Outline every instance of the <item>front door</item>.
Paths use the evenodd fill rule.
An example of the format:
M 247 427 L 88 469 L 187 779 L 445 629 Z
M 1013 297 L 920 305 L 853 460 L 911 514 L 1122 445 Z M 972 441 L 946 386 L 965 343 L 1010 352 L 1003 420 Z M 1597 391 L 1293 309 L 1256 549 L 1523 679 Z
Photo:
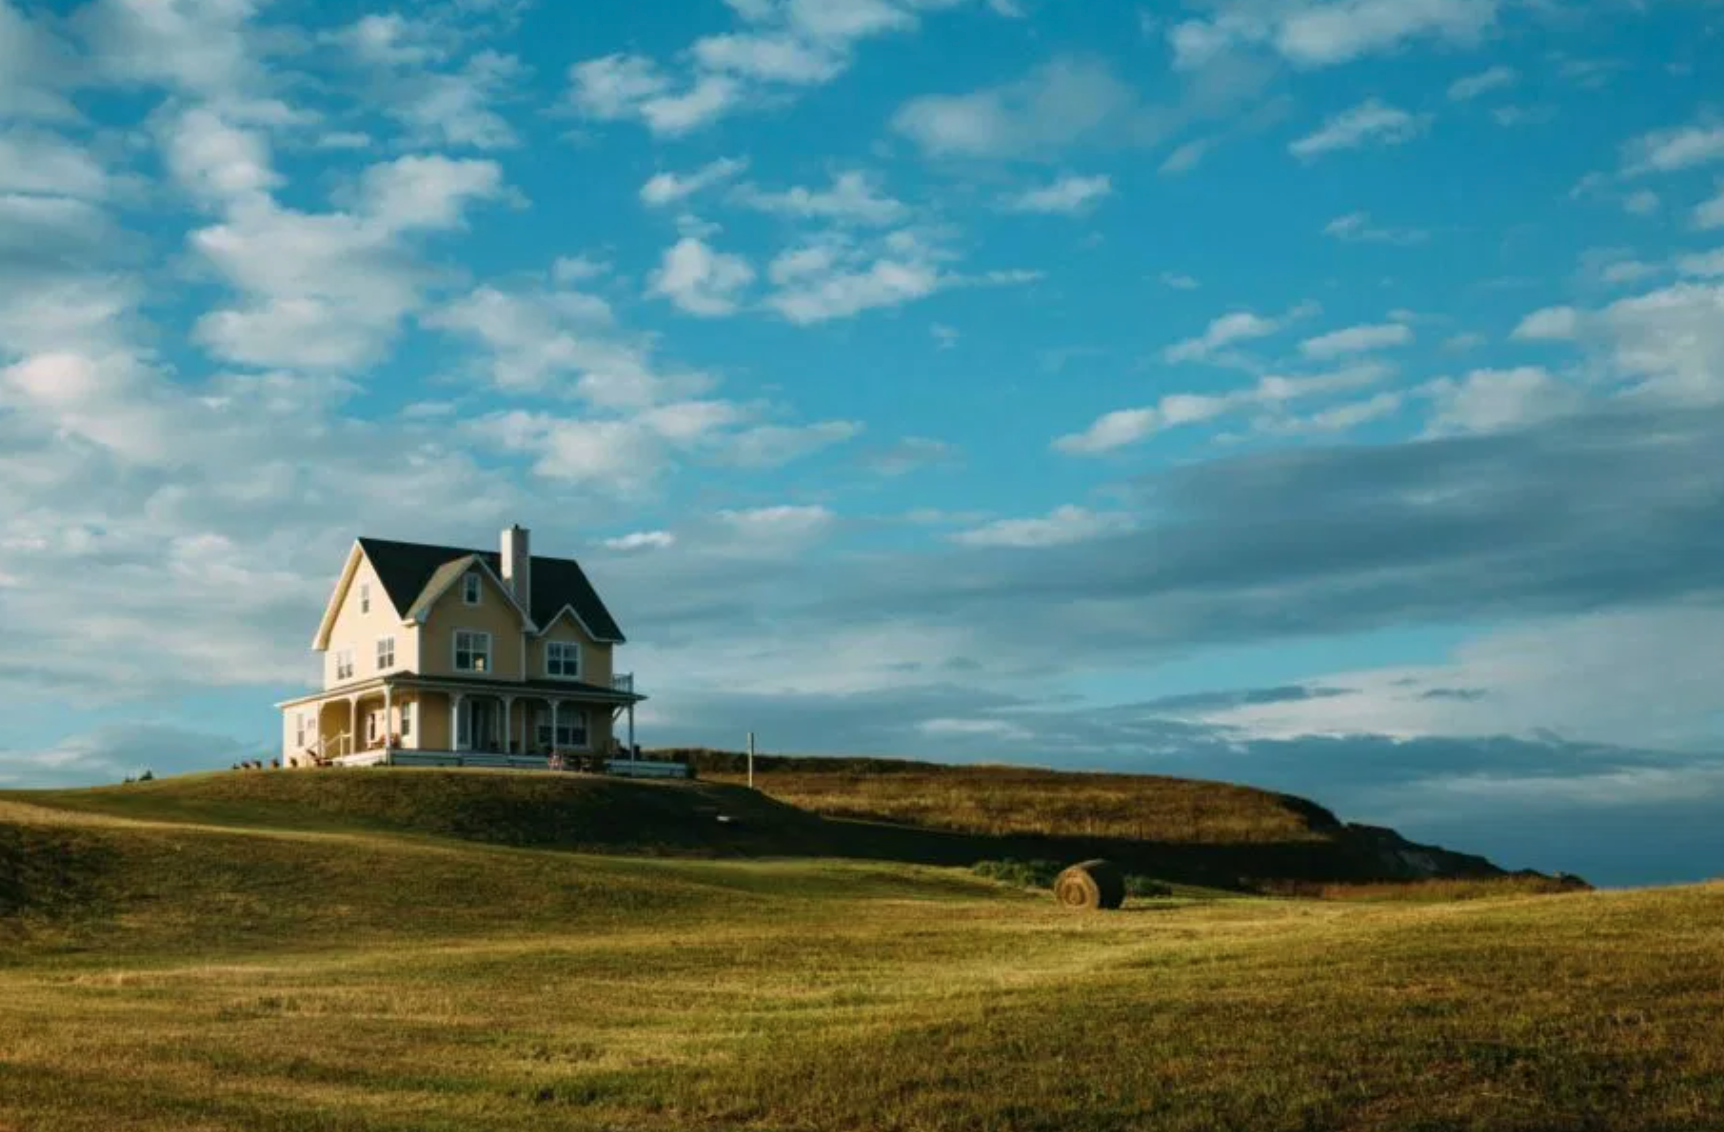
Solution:
M 496 702 L 488 699 L 469 698 L 466 703 L 469 713 L 469 736 L 472 750 L 483 752 L 495 752 L 499 750 L 497 724 L 499 715 Z

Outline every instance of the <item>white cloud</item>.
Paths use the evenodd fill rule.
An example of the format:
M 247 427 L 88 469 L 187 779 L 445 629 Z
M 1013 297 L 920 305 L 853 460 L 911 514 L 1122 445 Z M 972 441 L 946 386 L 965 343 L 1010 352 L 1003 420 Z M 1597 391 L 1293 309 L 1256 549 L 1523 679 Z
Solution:
M 781 466 L 859 436 L 864 430 L 863 423 L 856 421 L 833 420 L 800 426 L 764 425 L 739 432 L 727 442 L 719 456 L 721 462 L 729 465 L 752 468 L 772 468 Z
M 1256 385 L 1224 394 L 1172 394 L 1163 397 L 1156 405 L 1119 410 L 1102 415 L 1087 430 L 1057 438 L 1053 449 L 1072 455 L 1098 456 L 1129 446 L 1167 429 L 1209 422 L 1231 413 L 1254 409 L 1263 414 L 1254 426 L 1264 432 L 1293 431 L 1286 414 L 1289 405 L 1305 399 L 1362 388 L 1383 379 L 1391 370 L 1379 363 L 1365 363 L 1329 373 L 1291 376 L 1273 375 L 1262 378 Z M 1360 416 L 1356 406 L 1348 412 L 1321 418 L 1320 425 L 1331 431 L 1371 418 Z M 1394 407 L 1378 405 L 1373 411 L 1378 415 Z
M 1703 278 L 1724 278 L 1724 246 L 1709 252 L 1683 256 L 1678 259 L 1677 268 L 1684 275 Z
M 1314 307 L 1303 305 L 1278 318 L 1268 318 L 1249 311 L 1232 312 L 1212 320 L 1203 335 L 1176 343 L 1163 351 L 1163 359 L 1170 363 L 1211 361 L 1220 357 L 1227 348 L 1239 343 L 1275 335 L 1299 319 L 1313 313 Z
M 63 196 L 95 201 L 108 196 L 113 187 L 106 169 L 83 148 L 52 133 L 20 126 L 0 129 L 0 193 Z
M 1706 123 L 1654 131 L 1624 144 L 1623 155 L 1626 171 L 1630 176 L 1674 172 L 1702 166 L 1724 160 L 1724 125 Z
M 1020 81 L 963 95 L 928 95 L 908 101 L 894 116 L 892 126 L 931 156 L 986 158 L 1025 156 L 1064 148 L 1126 118 L 1136 110 L 1136 95 L 1103 65 L 1086 59 L 1058 58 Z
M 633 552 L 670 549 L 677 543 L 675 535 L 670 532 L 659 530 L 634 532 L 623 536 L 605 539 L 602 544 L 606 549 L 619 552 Z
M 1566 340 L 1575 337 L 1579 321 L 1578 313 L 1573 307 L 1559 306 L 1539 310 L 1525 317 L 1517 326 L 1512 335 L 1515 340 L 1532 341 Z
M 1375 99 L 1370 99 L 1346 111 L 1329 118 L 1319 130 L 1290 144 L 1289 152 L 1303 160 L 1311 160 L 1328 153 L 1372 145 L 1394 146 L 1407 143 L 1424 132 L 1430 120 L 1428 115 L 1414 115 Z
M 1694 211 L 1694 224 L 1702 230 L 1712 230 L 1724 228 L 1724 187 L 1720 187 L 1718 195 L 1696 207 Z
M 1038 213 L 1077 214 L 1113 192 L 1112 179 L 1105 174 L 1090 177 L 1066 176 L 1048 185 L 1027 190 L 1006 199 L 1003 205 L 1008 211 Z
M 762 548 L 769 549 L 799 542 L 828 531 L 836 523 L 836 515 L 826 507 L 818 505 L 779 505 L 750 509 L 724 509 L 717 513 L 718 520 L 746 545 L 755 542 Z
M 1475 370 L 1459 381 L 1445 378 L 1426 386 L 1422 391 L 1433 401 L 1433 412 L 1428 427 L 1432 433 L 1485 432 L 1532 425 L 1578 410 L 1584 402 L 1584 392 L 1538 367 L 1523 367 L 1507 370 Z
M 1169 271 L 1161 273 L 1159 280 L 1163 286 L 1174 290 L 1187 291 L 1200 289 L 1201 283 L 1195 278 L 1187 274 Z
M 1519 76 L 1517 70 L 1504 65 L 1496 65 L 1482 72 L 1464 77 L 1453 82 L 1448 89 L 1448 96 L 1451 101 L 1463 102 L 1472 100 L 1484 94 L 1510 86 L 1518 81 Z
M 422 317 L 423 325 L 476 340 L 487 352 L 484 374 L 501 392 L 562 392 L 578 396 L 594 406 L 612 410 L 639 410 L 661 402 L 686 399 L 702 394 L 713 381 L 702 373 L 662 368 L 653 360 L 650 342 L 629 337 L 615 328 L 610 307 L 597 297 L 569 290 L 511 292 L 484 285 Z
M 1321 360 L 1329 360 L 1348 355 L 1363 353 L 1409 344 L 1415 338 L 1412 329 L 1403 323 L 1391 323 L 1355 326 L 1308 339 L 1301 343 L 1300 350 L 1306 357 Z
M 752 185 L 740 185 L 734 195 L 738 202 L 760 211 L 804 219 L 822 219 L 834 222 L 881 226 L 892 224 L 903 218 L 907 210 L 903 203 L 881 192 L 871 177 L 860 171 L 851 170 L 836 174 L 829 189 L 819 190 L 796 186 L 782 192 L 769 192 Z
M 1649 216 L 1659 212 L 1662 202 L 1659 194 L 1651 190 L 1639 190 L 1629 194 L 1623 198 L 1623 207 L 1629 214 L 1637 216 Z
M 717 251 L 698 238 L 686 237 L 665 251 L 660 267 L 651 276 L 649 293 L 666 298 L 687 313 L 703 317 L 716 317 L 735 313 L 740 295 L 755 280 L 756 272 L 742 256 Z
M 782 3 L 729 3 L 745 30 L 701 37 L 682 54 L 688 70 L 674 78 L 647 56 L 618 53 L 577 63 L 569 69 L 570 103 L 578 111 L 597 120 L 638 119 L 657 135 L 674 136 L 702 128 L 738 111 L 778 104 L 798 90 L 831 82 L 850 68 L 857 46 L 870 38 L 917 29 L 922 13 L 954 6 L 944 0 L 786 0 Z
M 458 71 L 428 72 L 402 80 L 399 92 L 392 97 L 387 111 L 409 128 L 409 142 L 419 145 L 438 145 L 489 150 L 512 148 L 520 143 L 515 131 L 494 106 L 526 78 L 527 69 L 516 57 L 485 49 L 475 54 Z
M 64 89 L 76 73 L 76 64 L 70 49 L 52 30 L 45 11 L 30 18 L 6 0 L 0 0 L 0 118 L 48 121 L 76 121 L 79 113 L 65 96 Z
M 1212 149 L 1221 142 L 1219 138 L 1210 137 L 1198 139 L 1184 143 L 1174 149 L 1159 167 L 1158 172 L 1164 175 L 1177 175 L 1189 172 L 1197 168 Z
M 877 238 L 861 239 L 848 232 L 832 232 L 782 251 L 770 264 L 766 273 L 776 289 L 766 298 L 766 305 L 794 324 L 808 325 L 852 316 L 871 309 L 899 306 L 955 287 L 1012 285 L 1035 280 L 1035 272 L 998 271 L 969 276 L 946 268 L 954 254 L 943 244 L 944 231 L 902 228 Z
M 1131 517 L 1122 514 L 1096 512 L 1079 506 L 1067 505 L 1056 509 L 1045 517 L 999 520 L 952 535 L 952 540 L 962 545 L 974 547 L 1027 549 L 1062 546 L 1087 541 L 1129 529 L 1132 524 Z
M 338 370 L 380 358 L 403 316 L 420 306 L 429 278 L 408 253 L 411 234 L 456 228 L 473 202 L 495 197 L 501 190 L 501 172 L 493 162 L 410 156 L 366 169 L 356 190 L 353 211 L 309 214 L 283 208 L 266 196 L 235 201 L 223 222 L 194 232 L 190 242 L 200 256 L 244 295 L 244 305 L 211 311 L 198 320 L 193 336 L 221 358 L 252 365 Z
M 746 159 L 720 158 L 686 175 L 664 172 L 656 174 L 643 185 L 639 194 L 642 202 L 651 207 L 660 207 L 681 202 L 705 189 L 735 176 L 747 167 Z
M 1676 265 L 1693 279 L 1614 302 L 1601 310 L 1582 311 L 1571 307 L 1548 308 L 1528 316 L 1514 334 L 1520 339 L 1572 341 L 1601 355 L 1615 376 L 1629 383 L 1629 392 L 1681 403 L 1711 403 L 1724 399 L 1724 283 L 1706 278 L 1715 272 L 1724 279 L 1724 257 L 1691 256 Z
M 1475 43 L 1496 23 L 1498 0 L 1293 0 L 1269 5 L 1255 0 L 1221 0 L 1214 16 L 1181 22 L 1168 29 L 1177 67 L 1190 70 L 1208 66 L 1239 47 L 1269 47 L 1298 67 L 1317 68 L 1345 63 L 1365 56 L 1391 52 L 1418 38 L 1436 38 L 1465 46 Z
M 259 131 L 237 128 L 206 107 L 194 107 L 162 123 L 158 129 L 169 170 L 183 189 L 207 203 L 218 206 L 257 199 L 281 182 L 271 166 L 269 147 Z
M 1398 228 L 1373 224 L 1369 213 L 1360 211 L 1338 217 L 1325 226 L 1323 234 L 1345 242 L 1371 242 L 1402 246 L 1409 246 L 1426 242 L 1430 233 L 1422 229 Z

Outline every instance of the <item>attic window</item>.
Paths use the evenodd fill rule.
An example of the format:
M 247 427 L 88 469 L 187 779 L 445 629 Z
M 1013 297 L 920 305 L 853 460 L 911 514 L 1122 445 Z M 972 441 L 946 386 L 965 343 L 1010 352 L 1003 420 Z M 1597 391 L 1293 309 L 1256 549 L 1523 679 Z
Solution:
M 362 584 L 359 589 L 359 596 L 360 612 L 363 614 L 369 614 L 371 606 L 371 592 L 369 584 Z
M 463 601 L 470 606 L 476 606 L 480 604 L 481 598 L 481 583 L 479 575 L 475 572 L 468 572 L 463 579 Z

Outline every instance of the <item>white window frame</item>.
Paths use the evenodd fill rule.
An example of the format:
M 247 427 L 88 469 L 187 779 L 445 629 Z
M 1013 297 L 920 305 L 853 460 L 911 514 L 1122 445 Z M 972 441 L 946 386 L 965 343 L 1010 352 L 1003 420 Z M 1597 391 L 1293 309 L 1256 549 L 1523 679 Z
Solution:
M 369 614 L 371 607 L 371 588 L 369 583 L 362 583 L 359 588 L 359 592 L 360 614 Z
M 552 708 L 540 708 L 535 719 L 535 735 L 538 746 L 556 749 L 589 749 L 591 740 L 591 728 L 587 710 L 583 707 L 566 707 L 557 713 L 558 722 L 556 742 L 552 743 Z M 577 721 L 579 725 L 577 738 Z
M 413 721 L 415 713 L 416 701 L 408 701 L 400 705 L 399 710 L 400 719 L 398 733 L 404 741 L 412 737 L 413 731 Z
M 295 744 L 296 750 L 305 749 L 308 745 L 306 739 L 310 727 L 308 726 L 311 720 L 311 713 L 301 710 L 296 713 L 296 739 Z
M 551 679 L 570 680 L 580 680 L 582 676 L 584 658 L 580 642 L 560 641 L 547 641 L 545 645 L 544 668 L 546 677 Z M 572 672 L 567 657 L 571 652 L 573 656 Z M 561 658 L 553 665 L 553 655 Z
M 454 669 L 459 672 L 475 673 L 490 675 L 494 673 L 494 655 L 492 634 L 486 631 L 457 628 L 453 631 L 451 659 Z M 472 665 L 463 668 L 459 660 L 463 651 L 467 652 L 471 658 L 477 656 L 482 652 L 484 662 L 482 666 Z M 465 635 L 483 641 L 483 650 L 470 647 L 464 651 L 461 647 L 461 639 Z
M 464 604 L 475 607 L 481 605 L 483 588 L 482 581 L 477 570 L 470 570 L 463 576 L 462 585 L 462 591 Z
M 378 638 L 376 648 L 376 663 L 378 672 L 386 672 L 395 668 L 395 650 L 396 638 L 392 635 Z
M 336 676 L 336 681 L 352 680 L 355 674 L 354 655 L 352 648 L 338 649 L 335 656 Z

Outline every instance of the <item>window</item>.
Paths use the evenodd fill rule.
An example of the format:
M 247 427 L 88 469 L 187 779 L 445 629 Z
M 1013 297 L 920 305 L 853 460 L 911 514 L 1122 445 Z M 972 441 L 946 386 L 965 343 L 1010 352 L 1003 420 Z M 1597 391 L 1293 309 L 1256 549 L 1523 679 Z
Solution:
M 481 601 L 481 580 L 477 572 L 468 572 L 463 579 L 463 598 L 466 605 L 477 606 Z
M 307 739 L 313 728 L 311 713 L 302 711 L 296 714 L 296 735 L 295 746 L 302 749 L 307 746 Z
M 412 735 L 413 719 L 415 712 L 415 703 L 410 701 L 401 705 L 399 710 L 400 718 L 399 733 L 404 740 Z
M 485 632 L 457 630 L 454 639 L 455 668 L 459 671 L 487 673 L 492 670 L 491 657 L 491 635 Z
M 336 657 L 336 677 L 337 681 L 351 679 L 354 675 L 354 655 L 351 649 L 338 650 Z
M 368 746 L 376 743 L 379 737 L 382 712 L 374 712 L 367 713 L 366 720 L 366 739 Z
M 395 640 L 393 636 L 378 638 L 376 648 L 377 670 L 386 672 L 395 666 Z
M 574 642 L 553 642 L 546 643 L 545 665 L 547 676 L 564 679 L 578 679 L 580 675 L 580 645 Z
M 359 594 L 360 612 L 363 614 L 369 614 L 371 606 L 371 592 L 369 583 L 360 585 Z
M 539 708 L 536 723 L 538 744 L 542 747 L 575 748 L 588 746 L 587 713 L 582 709 L 566 707 L 560 710 L 554 745 L 552 741 L 552 712 L 548 709 Z

